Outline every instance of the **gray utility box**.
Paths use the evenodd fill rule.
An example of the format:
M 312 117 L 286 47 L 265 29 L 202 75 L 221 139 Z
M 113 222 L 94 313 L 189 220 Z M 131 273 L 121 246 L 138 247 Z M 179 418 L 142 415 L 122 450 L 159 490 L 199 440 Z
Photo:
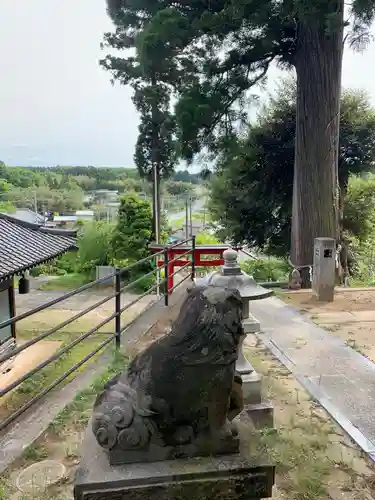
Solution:
M 336 259 L 336 241 L 332 238 L 325 238 L 321 237 L 314 240 L 314 256 L 313 269 L 312 290 L 318 301 L 332 302 L 334 298 L 335 275 Z
M 96 280 L 110 276 L 107 278 L 109 279 L 102 282 L 102 285 L 113 285 L 115 282 L 115 278 L 114 276 L 110 277 L 115 273 L 116 269 L 112 266 L 96 266 Z

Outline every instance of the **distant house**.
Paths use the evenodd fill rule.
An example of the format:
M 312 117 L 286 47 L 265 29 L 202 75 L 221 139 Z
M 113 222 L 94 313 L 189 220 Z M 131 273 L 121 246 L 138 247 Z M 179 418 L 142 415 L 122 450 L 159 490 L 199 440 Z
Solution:
M 45 223 L 46 219 L 46 217 L 26 208 L 21 208 L 14 210 L 16 211 L 10 214 L 13 217 L 23 221 L 35 224 L 37 224 L 41 225 Z
M 76 222 L 77 222 L 78 218 L 76 215 L 61 215 L 63 216 L 58 215 L 53 217 L 53 223 L 54 223 L 56 227 L 73 227 Z
M 106 204 L 107 214 L 107 219 L 110 223 L 111 222 L 117 219 L 119 209 L 120 205 L 120 202 L 111 202 Z
M 117 190 L 113 190 L 101 189 L 102 190 L 97 190 L 92 193 L 94 203 L 101 205 L 104 205 L 108 203 L 117 201 L 118 197 L 118 192 Z
M 75 217 L 76 215 L 77 219 L 80 219 L 84 221 L 90 221 L 94 220 L 94 217 L 95 215 L 93 210 L 77 210 L 75 214 Z
M 55 215 L 53 218 L 53 224 L 57 227 L 72 227 L 76 224 L 78 220 L 89 221 L 93 221 L 95 217 L 95 214 L 93 210 L 77 210 L 74 215 Z
M 47 262 L 76 247 L 75 231 L 71 231 L 55 229 L 50 229 L 40 225 L 30 223 L 5 214 L 0 213 L 0 331 L 0 352 L 12 347 L 15 343 L 16 335 L 15 325 L 1 326 L 5 322 L 16 315 L 14 287 L 14 275 L 22 275 L 31 268 Z

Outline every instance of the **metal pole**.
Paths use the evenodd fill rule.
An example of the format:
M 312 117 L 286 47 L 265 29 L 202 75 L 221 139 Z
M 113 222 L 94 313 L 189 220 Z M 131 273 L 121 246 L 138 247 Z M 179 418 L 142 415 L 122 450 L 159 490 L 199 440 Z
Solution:
M 185 239 L 187 239 L 188 238 L 189 230 L 188 231 L 189 225 L 189 217 L 188 202 L 188 198 L 186 198 L 186 222 L 185 235 Z
M 160 240 L 159 227 L 159 214 L 158 191 L 158 173 L 157 164 L 155 161 L 153 165 L 154 183 L 154 206 L 155 228 L 155 236 L 156 244 L 159 244 Z M 158 298 L 160 295 L 160 273 L 158 269 L 158 259 L 157 256 L 155 260 L 156 268 L 156 294 Z
M 191 274 L 191 278 L 193 282 L 195 278 L 195 272 L 196 274 L 195 267 L 196 269 L 195 263 L 196 245 L 196 236 L 192 236 L 192 257 Z
M 115 311 L 116 315 L 115 320 L 115 335 L 116 333 L 115 341 L 116 349 L 120 349 L 121 341 L 121 274 L 120 269 L 116 269 L 115 282 L 115 290 L 116 294 L 115 299 Z
M 164 296 L 165 306 L 169 306 L 169 285 L 168 281 L 169 275 L 168 265 L 169 257 L 168 252 L 168 248 L 165 248 L 164 253 L 164 291 Z
M 190 199 L 189 212 L 190 210 L 190 236 L 191 238 L 193 234 L 193 230 L 192 213 L 192 203 Z
M 160 240 L 159 229 L 159 216 L 158 195 L 158 177 L 157 166 L 156 161 L 153 165 L 154 183 L 154 206 L 155 228 L 155 239 L 157 244 L 159 244 Z

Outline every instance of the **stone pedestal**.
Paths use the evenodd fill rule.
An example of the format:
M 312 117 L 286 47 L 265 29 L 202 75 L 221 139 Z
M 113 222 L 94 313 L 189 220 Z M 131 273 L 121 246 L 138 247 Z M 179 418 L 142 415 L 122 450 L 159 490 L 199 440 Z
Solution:
M 239 423 L 242 448 L 241 453 L 225 456 L 188 459 L 179 459 L 168 461 L 131 464 L 110 467 L 106 452 L 99 447 L 89 427 L 83 446 L 83 451 L 80 467 L 75 475 L 74 500 L 225 500 L 251 500 L 271 497 L 274 480 L 274 466 L 271 465 L 257 436 L 253 434 L 247 425 L 243 427 Z
M 263 400 L 259 403 L 255 403 L 247 406 L 246 410 L 248 416 L 251 420 L 255 428 L 259 430 L 266 428 L 274 428 L 274 417 L 273 410 L 274 410 L 272 402 L 268 400 Z
M 258 332 L 260 329 L 260 325 L 257 319 L 249 313 L 243 322 L 244 331 L 245 335 L 242 340 L 239 346 L 239 352 L 236 367 L 237 372 L 241 375 L 244 397 L 244 404 L 259 403 L 261 400 L 261 376 L 257 374 L 250 362 L 245 358 L 243 347 L 243 343 L 247 334 Z
M 249 316 L 243 320 L 243 326 L 245 335 L 246 334 L 254 333 L 258 333 L 260 330 L 260 324 L 258 320 L 250 313 L 249 312 Z
M 245 410 L 256 429 L 261 429 L 266 427 L 270 428 L 274 428 L 273 409 L 272 401 L 262 399 L 262 393 L 261 389 L 262 380 L 262 376 L 255 371 L 245 357 L 241 344 L 241 349 L 236 367 L 242 378 Z M 250 312 L 249 315 L 243 322 L 244 330 L 246 334 L 251 333 L 256 333 L 260 331 L 260 323 Z M 251 371 L 241 371 L 242 366 L 251 367 Z M 246 359 L 246 364 L 242 362 L 242 358 Z
M 252 373 L 243 374 L 241 375 L 244 400 L 245 407 L 250 404 L 256 404 L 261 402 L 261 384 L 262 380 L 261 375 L 254 370 Z

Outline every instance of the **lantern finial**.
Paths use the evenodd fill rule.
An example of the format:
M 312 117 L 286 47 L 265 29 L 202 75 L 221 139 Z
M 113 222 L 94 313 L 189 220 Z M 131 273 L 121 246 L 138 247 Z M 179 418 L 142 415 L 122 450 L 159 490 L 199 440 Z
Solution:
M 224 276 L 237 275 L 241 275 L 241 269 L 239 265 L 237 260 L 238 256 L 238 252 L 232 248 L 229 248 L 223 252 L 224 265 L 222 266 L 221 273 Z

